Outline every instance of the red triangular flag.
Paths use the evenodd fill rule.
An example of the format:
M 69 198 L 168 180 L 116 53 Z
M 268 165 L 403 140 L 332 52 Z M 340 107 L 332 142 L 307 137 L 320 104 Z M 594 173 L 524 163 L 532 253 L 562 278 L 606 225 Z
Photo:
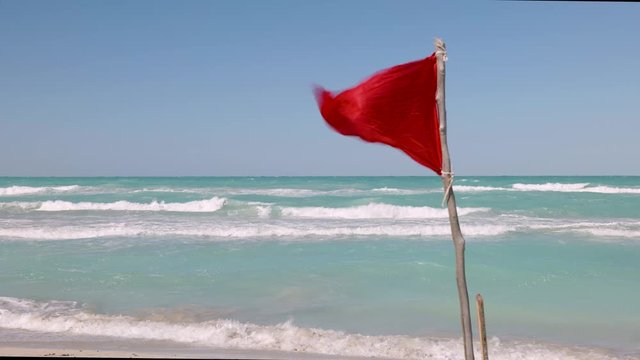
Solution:
M 330 92 L 318 87 L 315 91 L 321 114 L 330 126 L 343 135 L 357 136 L 366 141 L 383 143 L 402 150 L 414 160 L 441 175 L 442 169 L 442 156 L 436 100 L 437 76 L 437 64 L 435 53 L 425 59 L 391 67 L 380 72 L 358 85 L 334 96 Z

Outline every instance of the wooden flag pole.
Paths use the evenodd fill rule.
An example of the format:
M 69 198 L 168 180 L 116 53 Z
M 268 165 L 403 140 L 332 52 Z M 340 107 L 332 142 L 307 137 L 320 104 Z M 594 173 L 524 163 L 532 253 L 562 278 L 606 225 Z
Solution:
M 454 192 L 452 187 L 453 177 L 451 170 L 451 165 L 447 143 L 446 130 L 445 85 L 445 72 L 446 46 L 442 39 L 436 38 L 435 42 L 437 62 L 437 87 L 436 98 L 438 109 L 438 113 L 440 128 L 440 136 L 442 151 L 442 178 L 448 210 L 452 237 L 455 249 L 456 261 L 456 278 L 459 297 L 465 354 L 465 360 L 474 360 L 472 329 L 471 322 L 469 300 L 466 281 L 464 252 L 465 248 L 465 240 L 462 235 L 459 223 Z

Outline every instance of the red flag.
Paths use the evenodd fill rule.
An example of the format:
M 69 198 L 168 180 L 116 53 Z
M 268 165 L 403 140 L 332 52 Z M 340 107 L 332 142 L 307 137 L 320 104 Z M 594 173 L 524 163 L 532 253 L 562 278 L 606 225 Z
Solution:
M 319 87 L 315 89 L 316 98 L 322 115 L 326 122 L 338 132 L 344 135 L 357 136 L 366 141 L 383 143 L 402 150 L 417 162 L 431 169 L 440 175 L 442 171 L 442 157 L 436 97 L 437 79 L 437 64 L 435 53 L 427 58 L 385 69 L 358 85 L 335 95 Z

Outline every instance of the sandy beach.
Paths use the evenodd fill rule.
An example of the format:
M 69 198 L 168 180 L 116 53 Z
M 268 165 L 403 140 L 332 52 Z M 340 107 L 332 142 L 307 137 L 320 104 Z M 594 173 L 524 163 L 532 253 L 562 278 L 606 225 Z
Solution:
M 120 350 L 100 348 L 87 344 L 80 343 L 73 346 L 68 345 L 39 347 L 0 346 L 0 357 L 65 357 L 128 358 L 185 358 L 234 359 L 287 359 L 320 360 L 341 359 L 364 360 L 364 357 L 333 356 L 317 354 L 310 354 L 291 352 L 238 350 L 230 349 L 194 349 L 190 350 L 181 348 L 168 349 L 150 348 L 137 350 L 127 349 Z
M 0 334 L 0 357 L 85 357 L 134 358 L 197 358 L 220 359 L 279 359 L 292 360 L 296 359 L 309 360 L 326 360 L 345 359 L 358 360 L 371 359 L 370 357 L 340 356 L 309 353 L 266 350 L 229 349 L 201 346 L 168 341 L 129 339 L 124 339 L 112 337 L 77 337 L 70 339 L 62 335 L 33 333 L 17 330 L 11 330 L 1 329 Z M 16 339 L 27 335 L 34 336 L 28 341 Z
M 148 353 L 141 353 L 122 351 L 109 351 L 91 350 L 59 348 L 31 348 L 9 347 L 0 347 L 0 356 L 31 357 L 106 357 L 129 358 L 141 357 L 146 358 L 151 358 L 168 357 L 160 355 Z
M 0 356 L 23 357 L 92 357 L 101 358 L 105 357 L 112 358 L 199 358 L 222 359 L 301 359 L 329 359 L 329 357 L 308 355 L 309 354 L 292 354 L 286 353 L 274 354 L 262 352 L 232 351 L 234 350 L 214 350 L 200 353 L 170 352 L 136 351 L 114 350 L 104 350 L 76 348 L 53 348 L 7 347 L 0 347 Z

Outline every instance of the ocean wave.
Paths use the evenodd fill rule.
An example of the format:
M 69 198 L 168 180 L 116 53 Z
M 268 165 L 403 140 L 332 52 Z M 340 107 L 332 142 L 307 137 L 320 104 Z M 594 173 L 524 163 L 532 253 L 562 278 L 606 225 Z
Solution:
M 209 239 L 213 241 L 242 240 L 271 240 L 318 241 L 356 237 L 418 237 L 426 239 L 438 239 L 450 236 L 450 227 L 446 219 L 434 219 L 424 224 L 409 220 L 392 220 L 365 221 L 361 219 L 336 219 L 329 221 L 317 221 L 316 219 L 284 220 L 264 219 L 270 216 L 271 207 L 259 207 L 255 220 L 239 222 L 235 219 L 219 219 L 214 223 L 205 223 L 198 221 L 173 221 L 165 223 L 156 221 L 148 221 L 131 223 L 125 222 L 63 225 L 47 224 L 43 225 L 32 222 L 15 223 L 7 220 L 0 228 L 0 238 L 9 239 L 50 240 L 60 240 L 106 238 L 153 238 L 180 237 Z M 492 219 L 478 219 L 462 224 L 462 233 L 471 240 L 495 237 L 511 233 L 557 232 L 590 235 L 587 239 L 608 241 L 613 238 L 632 240 L 640 240 L 640 222 L 631 220 L 614 222 L 585 221 L 568 223 L 564 220 L 522 217 L 501 217 Z
M 371 203 L 366 205 L 342 208 L 314 207 L 287 207 L 280 209 L 283 216 L 310 218 L 349 219 L 373 219 L 378 218 L 385 219 L 437 218 L 448 218 L 448 210 L 429 207 L 402 206 L 378 203 Z M 458 214 L 461 216 L 476 212 L 485 212 L 491 210 L 487 208 L 458 208 Z
M 164 187 L 166 188 L 147 188 L 131 190 L 128 190 L 128 192 L 135 193 L 153 192 L 168 193 L 198 193 L 198 189 L 175 188 L 170 188 Z
M 281 188 L 244 188 L 222 187 L 157 187 L 133 188 L 71 185 L 61 186 L 46 186 L 40 187 L 15 185 L 7 187 L 0 187 L 0 196 L 13 196 L 62 193 L 67 192 L 86 192 L 98 194 L 103 193 L 182 193 L 199 194 L 223 197 L 227 196 L 248 195 L 300 198 L 322 196 L 374 196 L 397 195 L 415 195 L 437 193 L 442 192 L 441 187 L 412 189 L 392 187 L 384 187 L 368 189 L 349 188 L 331 189 Z M 465 185 L 454 183 L 454 191 L 459 192 L 470 193 L 479 192 L 502 191 L 588 193 L 613 194 L 640 194 L 640 187 L 621 187 L 583 183 L 549 183 L 518 183 L 503 186 Z
M 307 189 L 289 188 L 263 189 L 239 188 L 169 188 L 143 188 L 143 189 L 131 191 L 135 193 L 144 192 L 157 192 L 180 193 L 213 193 L 223 195 L 260 195 L 267 196 L 290 197 L 306 197 L 326 194 L 330 192 Z
M 586 221 L 568 222 L 564 221 L 560 223 L 554 219 L 530 218 L 522 217 L 520 221 L 524 226 L 520 226 L 525 229 L 559 232 L 566 232 L 587 234 L 601 238 L 634 238 L 640 240 L 640 222 L 632 219 L 624 221 Z
M 640 229 L 618 229 L 595 227 L 587 227 L 589 228 L 576 229 L 576 231 L 582 232 L 598 237 L 602 237 L 609 238 L 607 237 L 618 238 L 631 238 L 640 239 Z
M 572 192 L 581 191 L 585 189 L 590 183 L 554 183 L 534 184 L 530 184 L 516 183 L 512 185 L 513 190 L 528 191 L 543 191 L 566 192 Z
M 214 197 L 210 199 L 194 201 L 182 203 L 167 203 L 154 201 L 150 203 L 138 203 L 126 201 L 125 200 L 107 203 L 85 202 L 71 202 L 58 200 L 54 200 L 41 202 L 18 202 L 0 203 L 0 208 L 16 208 L 29 211 L 47 211 L 51 212 L 66 211 L 158 211 L 181 212 L 214 212 L 222 208 L 227 200 L 223 198 Z
M 108 238 L 200 238 L 215 241 L 242 240 L 330 241 L 341 238 L 419 238 L 435 240 L 450 237 L 450 226 L 445 216 L 430 219 L 404 218 L 316 218 L 324 214 L 311 213 L 314 217 L 291 217 L 280 214 L 269 205 L 253 205 L 252 207 L 236 210 L 228 210 L 227 216 L 218 217 L 213 221 L 202 218 L 176 218 L 166 222 L 160 217 L 136 217 L 136 221 L 126 218 L 110 222 L 95 222 L 80 219 L 76 223 L 65 221 L 44 222 L 10 219 L 0 222 L 0 239 L 57 240 Z M 640 241 L 640 222 L 635 219 L 620 219 L 616 221 L 598 221 L 543 218 L 504 214 L 496 217 L 467 218 L 461 225 L 462 232 L 470 241 L 499 237 L 508 234 L 567 233 L 582 235 L 582 240 L 609 241 L 616 239 L 623 241 Z M 237 217 L 236 211 L 244 212 L 250 218 Z
M 597 186 L 589 186 L 589 183 L 554 183 L 532 184 L 516 183 L 508 187 L 479 186 L 457 185 L 454 184 L 454 190 L 458 192 L 466 192 L 470 193 L 475 192 L 500 191 L 540 192 L 553 192 L 576 193 L 589 193 L 612 194 L 640 194 L 640 188 L 636 188 L 614 187 L 601 185 Z
M 0 188 L 0 196 L 11 196 L 28 195 L 46 193 L 51 193 L 66 192 L 75 191 L 81 188 L 79 185 L 70 185 L 66 186 L 51 186 L 43 187 L 21 186 L 16 186 L 4 187 Z
M 0 296 L 0 327 L 5 328 L 73 335 L 105 336 L 128 339 L 161 340 L 227 349 L 278 351 L 347 356 L 372 357 L 383 357 L 401 359 L 417 359 L 434 358 L 448 360 L 463 358 L 461 339 L 447 338 L 414 337 L 401 335 L 389 336 L 370 336 L 325 329 L 298 327 L 291 321 L 274 325 L 259 325 L 227 319 L 221 319 L 199 322 L 177 322 L 139 319 L 131 316 L 98 314 L 85 311 L 78 303 L 71 301 L 38 301 Z M 514 342 L 504 342 L 494 336 L 489 343 L 493 359 L 502 360 L 523 359 L 608 360 L 619 359 L 612 355 L 596 349 L 563 347 L 538 343 Z
M 254 205 L 257 212 L 257 215 L 262 218 L 267 218 L 271 215 L 272 211 L 272 207 L 269 205 Z
M 624 188 L 604 186 L 595 186 L 591 187 L 587 187 L 579 191 L 582 192 L 588 192 L 606 194 L 640 194 L 640 188 Z
M 262 189 L 213 189 L 212 191 L 226 195 L 256 195 L 282 197 L 305 197 L 328 196 L 362 196 L 371 195 L 375 196 L 380 195 L 411 195 L 431 193 L 441 191 L 441 189 L 405 189 L 391 188 L 383 187 L 385 188 L 364 189 L 348 188 L 329 190 L 317 190 L 298 188 L 284 188 Z
M 454 191 L 459 192 L 475 192 L 496 191 L 508 191 L 512 189 L 500 187 L 482 186 L 457 185 L 454 183 L 453 187 Z
M 303 224 L 295 226 L 264 224 L 240 225 L 203 225 L 189 224 L 166 226 L 159 224 L 148 224 L 148 225 L 117 223 L 111 224 L 84 226 L 77 226 L 5 227 L 0 228 L 0 238 L 39 240 L 61 240 L 84 239 L 112 237 L 155 237 L 178 236 L 217 239 L 221 240 L 230 239 L 262 239 L 266 238 L 305 239 L 310 237 L 316 239 L 333 239 L 337 237 L 370 236 L 421 237 L 431 237 L 448 236 L 450 232 L 449 224 L 435 225 L 379 225 L 353 226 L 307 225 Z M 470 225 L 463 228 L 463 234 L 470 236 L 498 236 L 516 229 L 505 225 Z
M 585 233 L 600 238 L 627 238 L 640 240 L 640 222 L 578 222 L 580 223 L 548 226 L 547 228 L 553 231 Z
M 405 189 L 382 187 L 384 188 L 364 189 L 348 188 L 329 190 L 308 189 L 300 188 L 183 188 L 179 189 L 167 188 L 145 188 L 131 191 L 135 193 L 144 192 L 192 193 L 214 194 L 226 196 L 243 195 L 252 195 L 282 197 L 305 197 L 328 196 L 345 196 L 368 195 L 414 195 L 441 192 L 441 188 L 427 189 Z
M 443 190 L 441 188 L 429 189 L 404 189 L 384 187 L 382 188 L 375 188 L 370 191 L 374 192 L 383 193 L 397 195 L 414 195 L 432 193 L 438 192 Z
M 517 183 L 512 185 L 513 189 L 519 191 L 531 191 L 554 192 L 566 192 L 589 193 L 614 194 L 640 194 L 640 188 L 625 188 L 605 186 L 589 186 L 589 183 L 555 183 L 533 184 L 525 184 Z

